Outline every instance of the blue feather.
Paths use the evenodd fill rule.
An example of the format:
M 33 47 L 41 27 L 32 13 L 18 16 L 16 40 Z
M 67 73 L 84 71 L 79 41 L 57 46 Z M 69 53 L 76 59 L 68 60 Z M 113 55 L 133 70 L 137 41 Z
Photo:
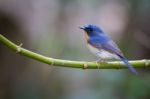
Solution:
M 139 74 L 137 72 L 133 67 L 128 61 L 126 58 L 119 55 L 118 55 L 122 61 L 126 64 L 131 72 L 137 75 Z

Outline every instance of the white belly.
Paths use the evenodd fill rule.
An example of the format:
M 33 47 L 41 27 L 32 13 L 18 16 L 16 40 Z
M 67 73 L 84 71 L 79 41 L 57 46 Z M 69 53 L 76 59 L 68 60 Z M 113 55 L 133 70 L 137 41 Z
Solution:
M 120 58 L 116 55 L 102 49 L 99 50 L 95 48 L 88 44 L 88 46 L 91 52 L 93 53 L 98 57 L 102 59 L 112 59 L 113 58 L 118 59 Z

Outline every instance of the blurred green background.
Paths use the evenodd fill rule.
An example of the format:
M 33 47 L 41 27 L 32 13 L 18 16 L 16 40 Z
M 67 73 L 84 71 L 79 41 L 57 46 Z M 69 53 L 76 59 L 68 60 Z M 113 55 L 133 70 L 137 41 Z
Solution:
M 95 24 L 99 26 L 113 38 L 117 43 L 127 58 L 132 60 L 141 59 L 146 59 L 150 58 L 150 13 L 150 0 L 0 0 L 0 32 L 5 36 L 17 44 L 23 43 L 23 47 L 43 55 L 55 58 L 70 60 L 89 61 L 93 61 L 97 59 L 87 48 L 84 41 L 83 32 L 77 27 L 89 24 Z M 116 70 L 86 70 L 69 68 L 49 66 L 39 62 L 17 54 L 8 49 L 4 45 L 0 44 L 0 99 L 150 99 L 150 85 L 148 85 L 150 81 L 149 77 L 150 75 L 148 68 L 146 69 L 137 69 L 143 80 L 132 74 L 128 69 Z

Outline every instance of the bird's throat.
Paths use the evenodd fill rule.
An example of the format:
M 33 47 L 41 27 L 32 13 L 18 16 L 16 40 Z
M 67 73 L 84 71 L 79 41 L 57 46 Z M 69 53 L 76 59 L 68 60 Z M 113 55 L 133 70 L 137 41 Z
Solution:
M 84 34 L 86 42 L 88 42 L 89 38 L 88 34 L 87 34 L 85 30 Z

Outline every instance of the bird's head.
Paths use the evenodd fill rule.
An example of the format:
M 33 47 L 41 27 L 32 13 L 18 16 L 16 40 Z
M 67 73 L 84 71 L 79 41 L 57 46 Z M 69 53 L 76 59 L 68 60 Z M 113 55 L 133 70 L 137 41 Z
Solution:
M 79 28 L 84 30 L 86 34 L 87 32 L 88 36 L 97 35 L 104 32 L 102 32 L 102 31 L 98 26 L 94 25 L 86 25 L 88 26 L 79 27 Z

